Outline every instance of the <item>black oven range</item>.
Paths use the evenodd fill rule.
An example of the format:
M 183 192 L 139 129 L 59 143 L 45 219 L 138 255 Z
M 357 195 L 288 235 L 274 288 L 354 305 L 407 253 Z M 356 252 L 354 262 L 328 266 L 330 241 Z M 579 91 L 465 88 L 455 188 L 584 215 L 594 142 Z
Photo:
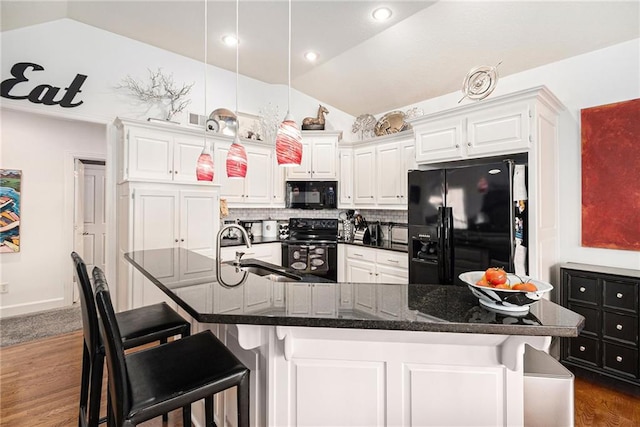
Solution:
M 287 240 L 282 241 L 282 265 L 290 268 L 300 273 L 316 275 L 335 282 L 337 281 L 337 255 L 338 219 L 318 218 L 289 218 L 289 236 Z

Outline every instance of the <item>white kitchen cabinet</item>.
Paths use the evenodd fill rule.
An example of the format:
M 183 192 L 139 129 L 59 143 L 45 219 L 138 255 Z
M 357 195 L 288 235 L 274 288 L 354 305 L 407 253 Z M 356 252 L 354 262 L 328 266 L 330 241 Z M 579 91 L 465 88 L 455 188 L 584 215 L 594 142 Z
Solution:
M 286 168 L 279 166 L 277 162 L 277 158 L 275 154 L 274 154 L 271 161 L 272 165 L 271 172 L 272 179 L 271 180 L 272 183 L 271 188 L 271 198 L 270 202 L 272 207 L 285 207 L 285 196 Z
M 269 206 L 273 197 L 272 185 L 273 161 L 273 150 L 267 147 L 244 143 L 247 156 L 247 173 L 245 178 L 228 178 L 226 172 L 226 160 L 231 142 L 216 141 L 214 157 L 215 166 L 214 173 L 214 182 L 220 185 L 221 197 L 226 199 L 230 207 L 255 206 Z
M 376 139 L 357 143 L 353 150 L 354 202 L 356 207 L 373 208 L 381 207 L 395 209 L 407 209 L 407 171 L 416 168 L 414 154 L 414 140 L 412 131 L 400 133 L 376 138 Z
M 204 135 L 198 135 L 192 131 L 167 124 L 155 124 L 125 119 L 117 119 L 115 123 L 118 130 L 118 181 L 137 180 L 175 182 L 196 182 L 196 163 L 204 145 Z
M 287 169 L 287 180 L 335 180 L 337 177 L 337 146 L 343 132 L 333 131 L 303 131 L 302 136 L 303 152 L 300 166 Z
M 392 286 L 396 284 L 408 284 L 408 258 L 406 253 L 348 245 L 346 249 L 346 267 L 347 281 L 353 283 L 353 308 L 361 311 L 388 317 L 398 317 L 402 314 L 402 310 L 407 301 L 406 290 L 404 286 Z M 367 283 L 388 284 L 388 286 L 379 286 L 367 285 Z
M 287 315 L 293 316 L 336 317 L 339 297 L 339 287 L 334 283 L 288 283 L 286 289 L 286 307 Z
M 353 190 L 354 194 L 354 202 L 356 206 L 361 205 L 375 205 L 375 178 L 376 174 L 375 165 L 375 147 L 371 146 L 359 148 L 354 149 L 353 156 L 353 160 L 354 186 Z
M 416 160 L 420 164 L 515 153 L 529 150 L 538 133 L 535 126 L 536 116 L 540 111 L 540 107 L 549 103 L 546 93 L 534 90 L 520 92 L 420 117 L 412 121 L 416 139 Z
M 338 192 L 338 202 L 339 208 L 351 208 L 354 204 L 353 161 L 353 151 L 351 148 L 339 149 L 338 159 L 339 163 Z
M 134 273 L 133 268 L 123 257 L 125 253 L 145 250 L 181 247 L 210 257 L 215 253 L 216 237 L 219 226 L 219 195 L 217 187 L 213 186 L 135 182 L 126 182 L 118 186 L 118 207 L 120 220 L 118 224 L 119 278 L 129 284 L 126 303 L 129 308 L 137 307 L 167 300 L 167 296 L 139 273 Z M 180 259 L 177 252 L 167 254 L 167 259 L 161 263 L 165 273 L 162 277 L 173 277 L 177 280 L 184 281 L 199 277 L 203 272 L 199 270 L 189 270 L 189 259 Z M 182 269 L 182 277 L 176 276 Z M 184 265 L 180 270 L 178 263 Z

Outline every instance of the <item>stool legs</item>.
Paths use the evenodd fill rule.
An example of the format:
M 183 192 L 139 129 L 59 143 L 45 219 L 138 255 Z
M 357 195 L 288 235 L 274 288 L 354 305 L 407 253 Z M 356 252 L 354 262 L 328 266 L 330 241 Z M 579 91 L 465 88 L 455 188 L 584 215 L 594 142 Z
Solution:
M 79 413 L 78 427 L 84 427 L 86 424 L 86 418 L 88 410 L 87 406 L 88 400 L 89 389 L 90 379 L 90 355 L 88 350 L 83 340 L 83 354 L 82 361 L 81 384 L 80 396 Z
M 240 383 L 237 387 L 237 396 L 238 418 L 238 427 L 250 427 L 250 409 L 249 405 L 250 393 L 250 377 L 248 373 L 244 375 Z
M 207 427 L 215 427 L 216 425 L 214 419 L 215 421 L 214 414 L 214 396 L 209 396 L 204 399 L 205 407 L 205 423 Z
M 104 355 L 100 353 L 96 353 L 91 364 L 91 375 L 89 391 L 89 409 L 88 413 L 89 417 L 88 423 L 88 427 L 97 427 L 100 420 L 100 409 L 102 385 L 104 362 Z

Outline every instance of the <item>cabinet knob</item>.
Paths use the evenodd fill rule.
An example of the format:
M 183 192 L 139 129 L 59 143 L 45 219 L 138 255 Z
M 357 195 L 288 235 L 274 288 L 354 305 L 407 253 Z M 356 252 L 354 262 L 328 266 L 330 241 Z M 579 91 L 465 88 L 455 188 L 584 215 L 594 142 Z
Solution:
M 616 327 L 617 330 L 621 331 L 623 328 L 624 327 L 620 324 L 617 324 Z
M 184 238 L 181 238 L 180 241 L 183 242 L 184 242 Z
M 457 144 L 456 143 L 455 148 L 460 148 L 460 146 L 461 145 Z
M 622 356 L 616 356 L 616 361 L 618 362 L 622 362 L 623 360 Z
M 178 171 L 174 171 L 174 174 L 178 174 Z
M 169 170 L 169 174 L 172 174 L 174 172 L 171 170 Z
M 586 288 L 584 287 L 580 287 L 579 290 L 580 292 L 584 293 L 586 290 Z
M 586 347 L 584 346 L 580 346 L 579 349 L 579 351 L 584 352 L 586 349 Z
M 618 293 L 617 292 L 616 297 L 619 299 L 623 298 L 623 294 L 622 293 Z
M 471 142 L 468 142 L 467 144 L 470 148 L 472 146 Z
M 178 239 L 173 240 L 177 243 L 178 241 Z

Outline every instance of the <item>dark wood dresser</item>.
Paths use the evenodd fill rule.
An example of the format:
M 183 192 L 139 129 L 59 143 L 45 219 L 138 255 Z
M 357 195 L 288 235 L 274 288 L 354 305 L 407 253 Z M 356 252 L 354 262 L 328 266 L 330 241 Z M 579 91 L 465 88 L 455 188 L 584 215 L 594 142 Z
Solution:
M 639 338 L 640 324 L 639 307 L 640 271 L 636 270 L 597 266 L 574 263 L 565 263 L 560 266 L 561 278 L 560 296 L 562 305 L 585 317 L 585 327 L 577 338 L 563 338 L 561 342 L 561 362 L 568 367 L 580 368 L 603 376 L 608 380 L 620 381 L 640 388 L 640 343 Z

